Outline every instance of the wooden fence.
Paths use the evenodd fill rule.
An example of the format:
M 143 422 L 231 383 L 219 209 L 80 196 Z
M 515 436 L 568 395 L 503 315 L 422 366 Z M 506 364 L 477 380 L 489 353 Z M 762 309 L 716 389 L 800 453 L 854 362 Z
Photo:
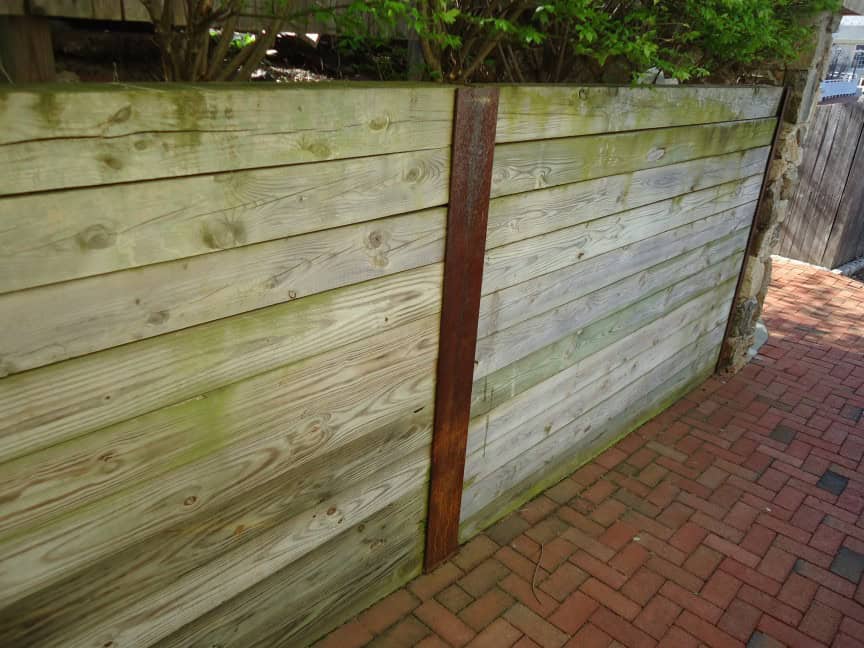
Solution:
M 790 205 L 789 213 L 781 226 L 778 253 L 784 256 L 831 268 L 836 268 L 856 258 L 864 257 L 864 104 L 837 104 L 817 107 L 815 116 L 804 143 L 804 154 L 800 172 L 800 181 Z
M 453 128 L 456 95 L 475 91 L 442 86 L 326 85 L 290 87 L 248 86 L 36 87 L 0 91 L 0 488 L 0 644 L 14 646 L 302 646 L 420 572 L 426 539 L 447 528 L 426 558 L 431 565 L 464 540 L 652 416 L 710 373 L 716 359 L 776 123 L 780 91 L 770 88 L 500 87 L 493 164 L 476 144 L 493 131 Z M 460 292 L 459 268 L 483 252 L 482 287 Z M 432 496 L 454 492 L 455 500 L 426 520 L 433 435 Z M 436 399 L 436 369 L 465 411 L 450 411 Z M 474 343 L 476 325 L 476 354 L 459 363 L 455 335 Z M 452 168 L 468 169 L 473 182 L 450 180 Z M 471 95 L 474 105 L 499 95 L 493 88 Z M 487 216 L 488 227 L 461 228 Z

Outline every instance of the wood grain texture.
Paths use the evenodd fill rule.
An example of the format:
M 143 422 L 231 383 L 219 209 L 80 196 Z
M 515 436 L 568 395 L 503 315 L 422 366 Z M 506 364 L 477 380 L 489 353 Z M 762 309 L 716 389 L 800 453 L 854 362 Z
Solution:
M 600 289 L 617 283 L 626 277 L 631 277 L 683 254 L 689 254 L 691 249 L 711 243 L 710 234 L 699 229 L 683 236 L 664 233 L 649 239 L 657 246 L 658 254 L 650 255 L 650 244 L 641 241 L 627 248 L 628 255 L 612 252 L 561 268 L 484 296 L 481 303 L 478 337 L 482 339 L 537 315 L 586 296 Z M 732 253 L 725 248 L 713 256 L 713 260 L 704 259 L 709 264 Z M 635 287 L 627 294 L 633 297 L 649 294 L 651 288 L 646 285 L 646 292 L 640 292 Z M 706 265 L 693 261 L 693 267 Z M 682 247 L 683 243 L 692 243 L 692 247 Z
M 565 425 L 578 418 L 600 401 L 679 352 L 694 340 L 717 327 L 724 325 L 734 288 L 734 277 L 709 291 L 666 313 L 638 331 L 610 345 L 508 401 L 478 419 L 473 420 L 469 431 L 468 454 L 465 476 L 466 483 L 485 478 Z
M 378 472 L 348 491 L 332 495 L 312 508 L 271 529 L 187 574 L 151 596 L 141 598 L 118 614 L 114 615 L 102 626 L 95 641 L 90 629 L 68 628 L 63 642 L 55 645 L 104 645 L 104 641 L 111 641 L 116 645 L 133 647 L 148 646 L 179 630 L 183 625 L 212 610 L 273 574 L 285 568 L 350 527 L 363 523 L 369 516 L 414 490 L 418 483 L 424 483 L 429 469 L 429 452 L 425 449 L 405 458 L 394 469 Z
M 762 182 L 761 175 L 738 180 L 623 212 L 592 220 L 513 243 L 487 251 L 483 275 L 483 296 L 530 279 L 597 256 L 757 200 Z
M 210 648 L 214 645 L 242 648 L 296 647 L 306 645 L 417 575 L 421 567 L 427 491 L 423 488 L 412 490 L 397 501 L 308 555 L 166 638 L 160 645 L 166 648 Z
M 696 360 L 701 364 L 703 356 L 711 361 L 711 367 L 715 363 L 723 332 L 723 325 L 718 327 L 659 365 L 652 371 L 635 380 L 614 394 L 607 394 L 607 398 L 576 419 L 497 470 L 486 479 L 478 481 L 465 490 L 462 503 L 462 521 L 468 520 L 495 501 L 513 485 L 541 474 L 544 467 L 568 455 L 578 455 L 581 448 L 591 448 L 592 434 L 602 434 L 607 425 L 624 411 L 636 416 L 643 414 L 640 410 L 640 399 L 647 393 L 651 393 Z M 648 417 L 656 413 L 643 412 Z
M 768 148 L 764 147 L 712 157 L 701 158 L 663 167 L 649 169 L 496 198 L 491 201 L 487 237 L 487 250 L 534 236 L 692 192 L 763 173 L 767 162 Z
M 607 86 L 583 87 L 562 85 L 546 86 L 519 85 L 502 87 L 496 138 L 497 143 L 565 137 L 610 132 L 626 131 L 773 117 L 777 114 L 782 88 L 761 86 L 745 87 L 711 87 L 689 86 L 658 87 L 654 86 Z
M 0 539 L 24 527 L 43 526 L 53 519 L 123 491 L 126 499 L 137 500 L 133 490 L 141 488 L 158 501 L 164 488 L 174 491 L 179 469 L 190 464 L 189 479 L 197 470 L 203 479 L 207 472 L 195 462 L 223 459 L 225 480 L 236 471 L 235 491 L 339 445 L 362 431 L 425 409 L 431 418 L 434 387 L 433 368 L 437 354 L 438 316 L 432 315 L 391 330 L 253 377 L 51 447 L 4 464 L 0 484 Z M 270 458 L 254 477 L 240 482 L 248 467 L 232 463 L 236 457 L 245 457 L 247 462 L 258 456 Z M 150 481 L 167 472 L 175 476 L 155 484 Z M 139 523 L 146 525 L 151 514 L 139 513 Z M 118 532 L 122 526 L 114 522 L 110 527 Z
M 484 264 L 484 254 L 494 149 L 495 125 L 498 102 L 498 89 L 459 88 L 456 97 L 450 195 L 447 219 L 447 236 L 435 402 L 434 433 L 432 439 L 429 508 L 424 566 L 427 571 L 441 563 L 458 548 L 459 507 L 461 496 L 470 408 L 472 375 Z
M 376 333 L 393 331 L 402 325 L 440 312 L 442 267 L 439 263 L 221 320 L 2 379 L 0 391 L 0 460 L 4 461 L 60 443 L 92 431 L 182 401 L 290 363 L 364 339 Z
M 349 86 L 328 83 L 315 85 L 261 84 L 245 87 L 235 84 L 180 85 L 71 85 L 0 89 L 0 122 L 11 125 L 0 136 L 4 152 L 0 169 L 0 195 L 208 173 L 445 147 L 450 144 L 454 88 L 437 85 Z
M 864 252 L 864 211 L 861 207 L 860 175 L 864 165 L 864 112 L 860 105 L 839 105 L 818 106 L 803 146 L 804 154 L 799 173 L 800 180 L 790 204 L 789 212 L 781 225 L 778 252 L 789 257 L 832 268 L 854 259 Z
M 714 156 L 769 145 L 777 119 L 761 119 L 751 121 L 673 128 L 504 144 L 496 145 L 492 190 L 493 197 L 548 187 L 677 163 L 697 158 Z
M 0 375 L 17 372 L 291 300 L 443 260 L 446 216 L 443 209 L 433 209 L 304 235 L 136 269 L 0 295 Z
M 447 203 L 449 172 L 449 148 L 182 178 L 21 195 L 0 199 L 0 219 L 3 235 L 0 239 L 0 293 L 9 291 L 168 261 L 438 206 Z
M 603 290 L 609 294 L 584 297 L 585 309 L 591 311 L 591 317 L 583 318 L 587 323 L 558 340 L 527 355 L 475 381 L 472 390 L 472 418 L 480 416 L 521 392 L 563 370 L 583 358 L 637 330 L 664 312 L 676 308 L 706 289 L 731 278 L 738 272 L 747 235 L 746 230 L 739 230 L 729 236 L 627 277 Z
M 529 476 L 497 492 L 495 497 L 487 504 L 471 515 L 463 519 L 460 528 L 460 542 L 466 542 L 476 534 L 534 497 L 598 455 L 604 450 L 665 409 L 703 381 L 711 374 L 716 360 L 716 352 L 712 350 L 694 360 L 671 378 L 644 394 L 600 427 L 596 427 L 593 434 L 571 454 L 562 454 L 551 444 L 547 449 L 539 446 L 536 452 L 518 458 L 506 466 L 513 473 L 527 474 Z
M 16 602 L 0 613 L 0 632 L 9 642 L 24 646 L 62 643 L 70 628 L 96 635 L 115 614 L 144 597 L 154 595 L 184 574 L 203 566 L 224 552 L 234 549 L 312 508 L 335 493 L 347 491 L 371 476 L 393 470 L 403 459 L 430 445 L 432 413 L 430 398 L 429 408 L 419 415 L 412 414 L 363 435 L 329 452 L 299 464 L 253 489 L 244 492 L 216 510 L 204 510 L 80 571 L 71 572 L 58 582 Z M 418 483 L 411 489 L 423 493 L 415 508 L 425 511 L 426 488 Z M 348 556 L 343 556 L 342 564 L 347 571 L 361 568 Z M 410 533 L 416 543 L 421 544 L 422 531 L 416 522 Z M 288 572 L 296 572 L 293 564 Z
M 606 285 L 633 273 L 635 268 L 647 267 L 692 250 L 712 241 L 722 238 L 748 225 L 753 212 L 753 203 L 727 213 L 722 213 L 672 231 L 663 235 L 615 251 L 615 256 L 597 257 L 602 261 L 585 268 L 580 263 L 553 279 L 551 295 L 566 294 L 579 282 L 580 270 L 586 277 L 599 276 Z M 518 314 L 519 323 L 477 340 L 474 375 L 476 380 L 529 354 L 578 329 L 585 321 L 585 304 L 570 300 L 550 310 L 533 309 L 528 303 L 532 316 L 524 319 Z M 633 268 L 626 263 L 633 259 Z

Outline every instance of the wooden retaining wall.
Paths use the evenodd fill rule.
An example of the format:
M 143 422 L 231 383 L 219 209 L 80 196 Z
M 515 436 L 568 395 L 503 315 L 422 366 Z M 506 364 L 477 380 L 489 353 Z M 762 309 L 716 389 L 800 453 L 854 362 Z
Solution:
M 702 380 L 715 365 L 773 136 L 779 94 L 772 89 L 758 91 L 674 89 L 664 93 L 585 88 L 577 96 L 594 107 L 575 118 L 573 89 L 517 87 L 502 90 L 484 273 L 460 529 L 463 541 L 556 481 Z
M 804 151 L 802 163 L 799 170 L 800 180 L 790 204 L 789 212 L 781 225 L 777 252 L 784 256 L 834 269 L 864 255 L 864 121 L 864 104 L 835 104 L 817 106 L 814 119 L 803 144 Z
M 292 87 L 253 86 L 35 87 L 0 91 L 0 582 L 0 645 L 20 646 L 302 646 L 420 572 L 425 538 L 436 381 L 447 225 L 455 89 L 449 86 L 329 85 Z M 773 133 L 780 91 L 768 88 L 633 88 L 501 87 L 480 301 L 470 425 L 456 437 L 466 447 L 460 535 L 468 537 L 672 401 L 710 372 L 716 358 Z

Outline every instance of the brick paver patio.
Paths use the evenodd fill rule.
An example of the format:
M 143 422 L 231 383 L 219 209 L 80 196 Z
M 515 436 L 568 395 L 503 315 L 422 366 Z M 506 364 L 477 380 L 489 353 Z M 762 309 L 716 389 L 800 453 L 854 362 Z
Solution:
M 750 365 L 728 382 L 715 378 L 583 468 L 464 546 L 457 556 L 432 573 L 416 579 L 319 642 L 319 647 L 392 646 L 575 647 L 612 646 L 864 646 L 864 466 L 864 283 L 801 265 L 778 261 L 764 313 L 772 337 Z

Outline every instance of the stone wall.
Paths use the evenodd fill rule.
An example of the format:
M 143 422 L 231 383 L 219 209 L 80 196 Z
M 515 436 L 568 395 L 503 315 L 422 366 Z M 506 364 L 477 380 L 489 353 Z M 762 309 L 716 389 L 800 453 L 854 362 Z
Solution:
M 785 219 L 798 179 L 798 169 L 802 160 L 802 145 L 814 108 L 818 102 L 820 81 L 824 78 L 830 59 L 832 36 L 839 26 L 840 15 L 825 13 L 816 20 L 817 36 L 813 48 L 799 59 L 798 64 L 785 70 L 785 83 L 788 95 L 786 106 L 779 128 L 774 153 L 768 169 L 765 188 L 758 210 L 752 239 L 745 260 L 741 283 L 733 309 L 728 335 L 721 351 L 719 371 L 735 374 L 748 362 L 748 350 L 753 345 L 756 326 L 759 319 L 771 276 L 771 256 L 778 242 L 780 225 Z

